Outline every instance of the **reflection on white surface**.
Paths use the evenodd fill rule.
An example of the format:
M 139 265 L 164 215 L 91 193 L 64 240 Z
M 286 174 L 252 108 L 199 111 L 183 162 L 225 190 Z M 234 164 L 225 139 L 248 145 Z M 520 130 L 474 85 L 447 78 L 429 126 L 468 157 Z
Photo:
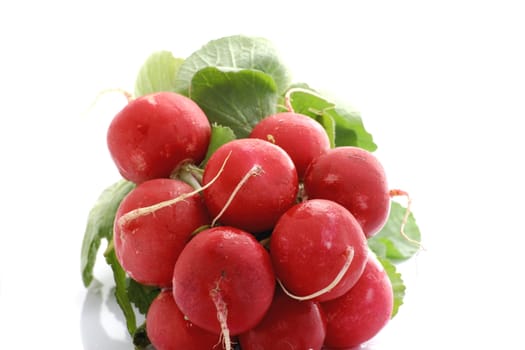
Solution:
M 128 350 L 132 349 L 131 340 L 129 336 L 125 336 L 116 338 L 115 335 L 120 334 L 125 330 L 125 320 L 121 310 L 113 297 L 108 297 L 106 289 L 102 287 L 98 281 L 98 285 L 93 286 L 88 289 L 82 306 L 80 326 L 82 342 L 84 350 Z M 113 323 L 107 321 L 113 319 Z

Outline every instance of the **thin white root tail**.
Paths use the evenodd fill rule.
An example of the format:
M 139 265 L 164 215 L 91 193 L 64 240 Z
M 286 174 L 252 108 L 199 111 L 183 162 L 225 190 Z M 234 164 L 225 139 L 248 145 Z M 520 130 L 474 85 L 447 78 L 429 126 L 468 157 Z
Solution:
M 309 295 L 303 296 L 297 296 L 293 294 L 287 290 L 279 279 L 277 280 L 284 293 L 290 297 L 296 300 L 302 301 L 309 300 L 316 298 L 329 292 L 336 286 L 337 286 L 344 276 L 350 267 L 354 257 L 354 250 L 352 246 L 348 246 L 346 250 L 347 258 L 343 266 L 337 275 L 334 279 L 329 285 L 324 288 Z
M 216 287 L 210 291 L 210 295 L 213 302 L 216 308 L 217 312 L 217 318 L 220 324 L 221 330 L 220 339 L 221 337 L 225 350 L 231 350 L 232 346 L 230 336 L 230 332 L 227 323 L 228 312 L 227 305 L 224 301 L 221 295 L 219 286 L 220 280 L 219 280 Z
M 133 99 L 133 95 L 129 92 L 123 89 L 119 88 L 109 88 L 107 89 L 101 90 L 95 97 L 93 101 L 91 103 L 83 113 L 83 115 L 86 115 L 93 110 L 93 109 L 97 104 L 103 95 L 110 93 L 116 92 L 122 94 L 126 99 L 129 104 Z
M 212 180 L 204 186 L 197 189 L 188 193 L 184 193 L 181 195 L 175 198 L 157 203 L 150 206 L 138 208 L 130 211 L 119 218 L 118 223 L 119 226 L 122 227 L 131 221 L 143 216 L 151 214 L 165 207 L 167 207 L 182 201 L 195 195 L 203 191 L 212 185 L 219 177 L 222 173 L 227 162 L 230 156 L 231 152 L 230 152 L 225 159 L 218 172 Z
M 294 110 L 291 101 L 291 96 L 292 94 L 297 92 L 301 92 L 319 97 L 320 98 L 325 99 L 321 95 L 312 90 L 299 87 L 293 87 L 286 91 L 284 98 L 284 100 L 285 108 L 290 112 L 294 113 Z
M 397 189 L 393 189 L 389 191 L 390 198 L 391 197 L 403 196 L 407 198 L 407 205 L 406 210 L 401 223 L 400 229 L 400 233 L 404 239 L 418 246 L 423 249 L 424 249 L 420 241 L 415 240 L 411 238 L 406 234 L 405 229 L 409 216 L 411 212 L 412 199 L 409 194 L 409 193 L 403 190 Z
M 214 227 L 217 222 L 231 204 L 233 200 L 244 184 L 248 181 L 250 177 L 255 176 L 260 174 L 264 171 L 261 166 L 256 164 L 246 173 L 236 186 L 230 195 L 227 201 L 221 210 L 216 216 L 211 223 L 211 227 Z

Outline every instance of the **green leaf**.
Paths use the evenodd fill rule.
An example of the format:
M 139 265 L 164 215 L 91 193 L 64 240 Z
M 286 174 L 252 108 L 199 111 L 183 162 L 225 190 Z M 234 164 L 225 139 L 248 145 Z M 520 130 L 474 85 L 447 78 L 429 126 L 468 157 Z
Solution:
M 316 119 L 318 120 L 325 130 L 328 136 L 330 143 L 330 147 L 333 148 L 335 147 L 336 129 L 337 124 L 336 123 L 334 118 L 328 113 L 323 113 L 317 118 Z
M 191 98 L 203 109 L 211 123 L 215 123 L 231 128 L 237 137 L 242 138 L 248 136 L 255 124 L 268 115 L 275 113 L 278 95 L 276 86 L 271 76 L 260 71 L 248 69 L 236 70 L 225 70 L 212 67 L 208 67 L 197 72 L 194 76 L 191 83 Z
M 175 79 L 178 71 L 184 60 L 179 58 L 175 58 L 171 52 L 167 51 L 159 51 L 150 55 L 141 67 L 137 76 L 135 84 L 135 97 L 137 97 L 155 92 L 166 91 L 175 91 Z
M 142 350 L 153 349 L 149 346 L 151 345 L 151 341 L 149 339 L 147 333 L 146 324 L 145 322 L 137 328 L 133 336 L 133 346 L 134 344 L 136 350 Z
M 406 213 L 406 208 L 392 200 L 389 217 L 384 227 L 375 235 L 368 239 L 368 246 L 380 257 L 395 262 L 403 261 L 408 259 L 418 252 L 420 248 L 421 234 L 414 217 L 412 213 L 409 214 L 404 230 L 407 237 L 402 235 L 401 230 L 403 219 Z
M 218 124 L 212 124 L 212 130 L 210 142 L 205 159 L 203 161 L 200 166 L 203 167 L 211 156 L 219 147 L 228 142 L 237 139 L 232 129 L 226 126 L 216 125 Z
M 392 319 L 398 312 L 399 308 L 403 303 L 406 288 L 402 279 L 401 274 L 397 270 L 395 266 L 390 261 L 386 259 L 378 258 L 378 259 L 383 266 L 391 282 L 393 291 L 394 298 L 393 309 L 391 317 Z
M 356 146 L 372 152 L 376 150 L 377 146 L 374 142 L 371 134 L 367 132 L 365 128 L 359 112 L 348 107 L 344 109 L 343 108 L 335 107 L 334 109 L 325 111 L 335 120 L 336 126 L 336 147 L 345 146 Z
M 270 41 L 264 38 L 239 35 L 235 35 L 212 40 L 188 57 L 179 69 L 176 79 L 176 91 L 185 95 L 190 95 L 190 87 L 195 74 L 202 69 L 208 67 L 217 67 L 225 69 L 251 69 L 260 71 L 265 73 L 272 77 L 275 82 L 278 91 L 283 92 L 289 84 L 290 80 L 289 73 L 279 57 L 276 49 Z
M 313 90 L 303 87 L 304 84 L 291 88 L 287 93 L 291 106 L 295 112 L 310 116 L 322 124 L 330 138 L 332 147 L 349 146 L 356 146 L 371 151 L 375 151 L 377 147 L 373 140 L 372 135 L 366 131 L 359 113 L 353 109 L 341 107 L 321 96 Z
M 106 188 L 99 197 L 96 204 L 91 210 L 89 214 L 81 248 L 81 274 L 84 285 L 88 287 L 93 279 L 93 269 L 95 264 L 97 253 L 101 243 L 102 237 L 108 240 L 112 240 L 113 230 L 113 223 L 115 218 L 115 214 L 121 201 L 127 193 L 128 193 L 136 186 L 132 183 L 126 180 L 122 180 Z
M 130 300 L 135 306 L 141 314 L 145 315 L 151 304 L 153 300 L 160 293 L 160 288 L 151 286 L 147 286 L 139 283 L 131 278 L 127 278 L 127 293 Z
M 126 325 L 129 333 L 132 337 L 137 327 L 135 311 L 134 310 L 128 295 L 127 286 L 127 276 L 117 259 L 113 244 L 113 240 L 111 240 L 104 254 L 107 264 L 111 267 L 115 283 L 115 287 L 114 294 L 117 302 L 123 312 L 126 320 Z

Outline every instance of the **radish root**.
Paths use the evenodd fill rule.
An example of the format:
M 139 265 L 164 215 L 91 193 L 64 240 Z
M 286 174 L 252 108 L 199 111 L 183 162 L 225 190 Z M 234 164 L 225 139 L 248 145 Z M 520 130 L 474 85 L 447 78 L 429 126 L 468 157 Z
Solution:
M 263 170 L 261 166 L 256 164 L 247 172 L 236 186 L 225 204 L 221 210 L 213 220 L 210 227 L 214 227 L 216 223 L 219 219 L 224 213 L 231 204 L 234 198 L 240 190 L 244 184 L 248 181 L 250 177 L 259 175 L 263 173 Z
M 409 193 L 403 190 L 399 189 L 393 189 L 389 191 L 390 198 L 391 197 L 403 196 L 407 198 L 407 205 L 405 213 L 403 217 L 400 229 L 400 233 L 403 237 L 403 238 L 412 243 L 419 246 L 419 247 L 423 248 L 422 244 L 418 241 L 411 238 L 406 234 L 405 229 L 409 216 L 411 212 L 412 198 L 410 197 Z
M 293 113 L 295 112 L 291 103 L 291 95 L 294 93 L 298 92 L 302 92 L 308 94 L 313 95 L 322 99 L 326 99 L 324 97 L 312 90 L 299 87 L 293 87 L 286 91 L 284 98 L 284 101 L 285 107 L 288 111 Z
M 310 300 L 325 294 L 331 291 L 334 287 L 338 285 L 350 267 L 354 257 L 354 250 L 352 246 L 348 246 L 345 252 L 347 256 L 345 263 L 337 275 L 334 279 L 329 285 L 322 289 L 309 295 L 303 296 L 297 296 L 293 294 L 287 290 L 278 278 L 277 281 L 284 292 L 286 294 L 293 299 L 301 301 Z
M 220 324 L 221 332 L 220 336 L 224 344 L 224 350 L 231 350 L 232 348 L 230 336 L 230 332 L 227 324 L 227 320 L 228 312 L 227 305 L 221 295 L 219 286 L 222 276 L 217 283 L 216 287 L 210 291 L 210 295 L 213 302 L 216 308 L 217 312 L 217 318 Z
M 103 95 L 114 92 L 122 94 L 126 99 L 128 104 L 133 100 L 133 95 L 129 92 L 123 89 L 117 88 L 110 88 L 102 90 L 95 96 L 95 97 L 93 101 L 91 103 L 83 113 L 83 115 L 87 115 L 97 104 L 102 97 Z
M 157 203 L 153 205 L 139 208 L 132 210 L 119 218 L 118 222 L 118 226 L 122 227 L 131 221 L 143 216 L 151 214 L 158 210 L 172 205 L 182 201 L 195 195 L 203 191 L 214 183 L 219 177 L 221 175 L 230 156 L 231 152 L 230 152 L 225 159 L 218 172 L 215 176 L 210 182 L 203 186 L 195 190 L 188 193 L 185 193 L 175 198 Z

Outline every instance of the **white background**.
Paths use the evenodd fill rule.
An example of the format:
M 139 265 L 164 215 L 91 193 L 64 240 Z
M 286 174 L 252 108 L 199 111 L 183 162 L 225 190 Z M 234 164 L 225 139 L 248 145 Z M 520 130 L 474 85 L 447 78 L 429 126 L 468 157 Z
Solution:
M 74 349 L 131 349 L 117 310 L 106 298 L 107 289 L 86 291 L 80 280 L 80 247 L 87 215 L 100 192 L 119 177 L 105 148 L 105 129 L 112 116 L 126 103 L 119 93 L 106 94 L 92 107 L 96 95 L 106 88 L 132 89 L 138 68 L 152 51 L 166 49 L 183 58 L 210 40 L 233 34 L 261 35 L 275 42 L 298 83 L 303 81 L 357 107 L 380 149 L 376 152 L 386 168 L 391 185 L 411 192 L 414 212 L 423 235 L 425 250 L 402 267 L 407 285 L 407 297 L 397 316 L 368 349 L 460 349 L 464 348 L 525 349 L 522 333 L 524 312 L 524 217 L 523 120 L 525 113 L 525 11 L 518 1 L 319 1 L 201 2 L 51 1 L 1 2 L 0 7 L 0 348 L 5 349 L 65 348 Z M 104 265 L 96 267 L 97 277 L 109 283 Z

